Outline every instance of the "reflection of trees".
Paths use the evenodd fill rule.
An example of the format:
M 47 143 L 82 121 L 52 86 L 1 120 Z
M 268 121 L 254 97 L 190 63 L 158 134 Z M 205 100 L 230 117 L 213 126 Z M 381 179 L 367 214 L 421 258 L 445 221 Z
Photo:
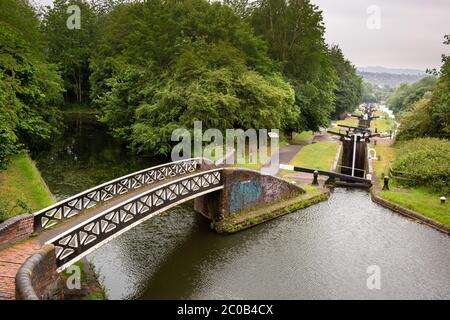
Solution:
M 118 142 L 108 135 L 104 127 L 88 116 L 72 115 L 66 119 L 66 129 L 60 136 L 54 139 L 52 145 L 35 156 L 38 167 L 53 193 L 59 198 L 67 197 L 91 187 L 140 169 L 161 163 L 162 160 L 133 156 Z

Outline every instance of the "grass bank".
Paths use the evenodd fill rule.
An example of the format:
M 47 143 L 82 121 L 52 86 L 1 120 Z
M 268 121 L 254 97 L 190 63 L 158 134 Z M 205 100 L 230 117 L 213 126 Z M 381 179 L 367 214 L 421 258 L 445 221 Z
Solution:
M 344 120 L 340 120 L 336 122 L 339 125 L 349 126 L 353 126 L 357 127 L 358 125 L 358 119 L 354 118 L 347 118 Z
M 371 121 L 371 128 L 373 129 L 377 129 L 377 132 L 380 133 L 385 133 L 389 134 L 391 130 L 393 131 L 395 124 L 395 120 L 391 118 L 386 118 L 384 119 L 376 119 Z
M 310 143 L 314 136 L 314 132 L 312 131 L 304 131 L 300 133 L 295 133 L 293 137 L 292 142 L 300 144 L 306 144 Z
M 317 142 L 312 144 L 305 146 L 297 153 L 291 161 L 290 165 L 305 167 L 323 170 L 330 170 L 332 166 L 335 159 L 338 148 L 338 143 L 334 142 Z
M 390 179 L 389 185 L 390 189 L 389 191 L 381 191 L 379 195 L 384 199 L 399 205 L 400 206 L 414 211 L 450 227 L 450 206 L 449 201 L 442 205 L 439 199 L 442 195 L 431 192 L 424 188 L 406 188 L 398 184 L 394 179 Z M 372 162 L 376 177 L 380 182 L 381 185 L 383 185 L 382 177 L 388 173 L 390 163 L 395 159 L 397 150 L 395 147 L 388 145 L 377 145 L 375 147 L 377 154 L 381 159 Z
M 0 221 L 5 220 L 13 216 L 24 213 L 30 213 L 41 209 L 54 203 L 54 198 L 48 189 L 39 172 L 28 154 L 24 153 L 13 157 L 6 170 L 0 171 Z

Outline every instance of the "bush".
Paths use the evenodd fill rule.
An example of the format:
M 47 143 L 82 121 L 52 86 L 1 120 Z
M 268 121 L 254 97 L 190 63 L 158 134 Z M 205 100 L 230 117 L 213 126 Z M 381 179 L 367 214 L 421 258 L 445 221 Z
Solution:
M 397 157 L 393 164 L 393 171 L 402 172 L 402 179 L 398 179 L 401 184 L 411 187 L 425 187 L 433 191 L 448 195 L 450 192 L 450 141 L 445 139 L 429 138 L 418 138 L 401 143 Z

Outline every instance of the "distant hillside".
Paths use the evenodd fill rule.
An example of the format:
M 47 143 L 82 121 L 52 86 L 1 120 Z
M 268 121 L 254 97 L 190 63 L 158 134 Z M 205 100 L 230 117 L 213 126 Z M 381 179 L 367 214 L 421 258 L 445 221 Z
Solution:
M 393 88 L 397 87 L 403 83 L 411 83 L 416 82 L 427 75 L 425 73 L 421 74 L 398 74 L 388 73 L 368 72 L 364 72 L 358 71 L 358 74 L 367 82 L 381 86 L 387 86 Z
M 368 73 L 383 73 L 401 75 L 411 75 L 422 76 L 426 75 L 425 71 L 416 69 L 410 69 L 392 68 L 388 68 L 380 66 L 371 66 L 367 67 L 358 67 L 357 70 L 361 72 Z

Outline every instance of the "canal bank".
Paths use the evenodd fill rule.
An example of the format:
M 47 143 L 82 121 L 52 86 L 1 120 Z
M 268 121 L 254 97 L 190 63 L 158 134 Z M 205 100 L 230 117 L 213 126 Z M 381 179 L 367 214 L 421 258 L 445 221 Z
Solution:
M 222 235 L 211 232 L 209 222 L 197 213 L 188 205 L 175 208 L 166 214 L 150 219 L 94 252 L 88 258 L 102 275 L 111 299 L 317 299 L 446 299 L 450 298 L 450 267 L 448 263 L 450 243 L 449 237 L 426 226 L 418 224 L 372 202 L 369 193 L 363 190 L 335 188 L 331 192 L 328 200 L 231 235 Z M 366 285 L 367 268 L 372 265 L 379 265 L 382 276 L 382 286 L 380 290 L 369 290 Z
M 335 189 L 331 192 L 328 200 L 256 226 L 243 232 L 225 236 L 211 232 L 209 222 L 193 210 L 192 205 L 177 207 L 136 227 L 87 257 L 100 275 L 111 299 L 153 299 L 256 298 L 316 299 L 357 298 L 449 298 L 450 271 L 447 266 L 449 241 L 436 231 L 403 218 L 371 202 L 367 191 Z M 86 130 L 84 121 L 74 139 L 67 139 L 45 156 L 42 166 L 54 169 L 57 174 L 45 169 L 44 179 L 50 178 L 57 194 L 76 194 L 84 185 L 88 185 L 93 177 L 86 177 L 83 168 L 87 168 L 89 173 L 101 175 L 115 174 L 104 169 L 103 161 L 129 171 L 128 164 L 133 161 L 131 157 L 121 165 L 112 158 L 108 159 L 108 155 L 113 153 L 108 142 L 100 141 L 92 148 L 86 148 L 95 134 L 91 129 Z M 375 292 L 366 288 L 367 266 L 379 265 L 382 271 L 382 289 Z M 61 177 L 65 169 L 68 177 Z M 64 160 L 51 162 L 52 158 Z M 118 177 L 114 175 L 102 181 Z

